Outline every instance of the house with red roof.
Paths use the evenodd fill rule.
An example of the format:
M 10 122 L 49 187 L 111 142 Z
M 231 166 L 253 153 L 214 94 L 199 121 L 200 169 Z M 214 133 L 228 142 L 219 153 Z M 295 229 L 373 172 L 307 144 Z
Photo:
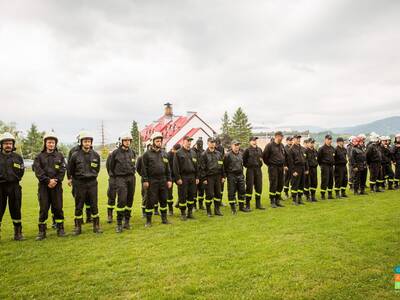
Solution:
M 164 115 L 160 117 L 157 121 L 151 123 L 144 127 L 140 132 L 141 138 L 144 143 L 148 141 L 154 132 L 161 132 L 164 138 L 163 144 L 168 152 L 176 143 L 182 144 L 183 138 L 187 135 L 193 138 L 195 143 L 200 137 L 206 145 L 208 137 L 216 136 L 216 131 L 199 116 L 197 112 L 189 111 L 185 116 L 181 115 L 173 115 L 172 103 L 165 103 Z

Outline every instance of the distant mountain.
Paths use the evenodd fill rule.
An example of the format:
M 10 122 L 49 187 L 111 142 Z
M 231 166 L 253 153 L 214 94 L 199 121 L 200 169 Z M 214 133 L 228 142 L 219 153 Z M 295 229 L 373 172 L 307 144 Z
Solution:
M 375 132 L 381 135 L 390 135 L 395 134 L 400 132 L 400 116 L 391 117 L 375 121 L 370 123 L 349 127 L 342 127 L 329 129 L 334 133 L 347 134 L 356 135 L 362 133 L 368 133 Z

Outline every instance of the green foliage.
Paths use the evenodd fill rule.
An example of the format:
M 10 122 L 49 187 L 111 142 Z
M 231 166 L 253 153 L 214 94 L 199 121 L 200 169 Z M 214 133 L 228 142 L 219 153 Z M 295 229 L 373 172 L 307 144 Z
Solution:
M 132 148 L 138 156 L 140 153 L 142 148 L 140 134 L 137 122 L 136 121 L 132 121 L 131 132 L 131 134 L 133 138 L 132 144 Z
M 29 130 L 28 130 L 26 138 L 23 139 L 22 153 L 23 153 L 24 158 L 33 159 L 37 156 L 36 155 L 42 151 L 43 147 L 43 137 L 45 133 L 44 132 L 40 132 L 35 124 L 32 124 Z
M 235 139 L 242 143 L 242 145 L 246 145 L 248 143 L 249 139 L 252 134 L 252 129 L 251 125 L 248 120 L 248 117 L 243 110 L 239 107 L 236 111 L 232 118 L 231 127 L 231 135 L 232 139 Z

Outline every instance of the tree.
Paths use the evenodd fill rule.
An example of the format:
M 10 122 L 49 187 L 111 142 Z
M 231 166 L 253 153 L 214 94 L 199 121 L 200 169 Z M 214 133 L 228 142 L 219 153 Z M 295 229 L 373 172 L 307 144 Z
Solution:
M 225 112 L 222 119 L 220 120 L 222 121 L 221 128 L 221 132 L 222 132 L 220 136 L 221 141 L 224 148 L 228 148 L 230 145 L 232 139 L 231 136 L 231 122 L 228 114 L 226 110 Z
M 34 159 L 37 154 L 43 149 L 43 140 L 44 132 L 40 132 L 35 124 L 32 124 L 30 128 L 27 133 L 27 137 L 23 139 L 23 144 L 22 151 L 23 155 L 25 158 Z
M 231 137 L 234 139 L 238 140 L 242 145 L 246 145 L 248 143 L 249 139 L 252 134 L 252 128 L 247 116 L 242 109 L 242 108 L 239 107 L 236 111 L 232 119 L 231 126 Z
M 131 146 L 134 151 L 139 155 L 141 154 L 141 150 L 142 148 L 140 134 L 138 127 L 138 125 L 136 121 L 133 121 L 132 124 L 131 129 L 131 133 L 133 140 L 132 139 L 132 144 Z

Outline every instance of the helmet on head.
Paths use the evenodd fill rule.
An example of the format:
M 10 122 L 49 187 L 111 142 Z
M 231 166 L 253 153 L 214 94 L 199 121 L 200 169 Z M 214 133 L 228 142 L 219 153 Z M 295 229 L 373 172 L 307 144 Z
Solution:
M 1 134 L 0 139 L 0 143 L 3 143 L 5 141 L 11 141 L 15 143 L 15 138 L 12 134 L 8 132 L 3 132 L 5 133 Z
M 363 140 L 365 140 L 366 139 L 366 135 L 364 134 L 359 134 L 357 137 Z
M 153 140 L 159 139 L 163 139 L 163 135 L 159 132 L 154 132 L 151 136 L 150 140 L 153 142 L 155 141 Z
M 371 142 L 378 142 L 379 140 L 379 135 L 373 132 L 373 134 L 372 132 L 369 138 Z
M 89 139 L 93 141 L 93 139 L 94 139 L 92 134 L 90 132 L 86 131 L 81 131 L 79 135 L 79 141 L 81 144 L 82 140 L 87 139 Z
M 119 140 L 121 143 L 124 140 L 133 140 L 133 138 L 131 134 L 132 133 L 126 132 L 125 132 L 121 134 L 120 133 Z
M 395 136 L 395 138 L 400 138 L 400 133 L 397 133 Z
M 354 140 L 353 139 L 357 138 L 355 137 L 357 136 L 350 136 L 348 140 L 350 143 Z
M 46 132 L 44 136 L 43 137 L 43 142 L 46 142 L 47 139 L 54 139 L 56 141 L 56 145 L 58 142 L 58 138 L 56 134 L 52 131 L 50 132 Z

